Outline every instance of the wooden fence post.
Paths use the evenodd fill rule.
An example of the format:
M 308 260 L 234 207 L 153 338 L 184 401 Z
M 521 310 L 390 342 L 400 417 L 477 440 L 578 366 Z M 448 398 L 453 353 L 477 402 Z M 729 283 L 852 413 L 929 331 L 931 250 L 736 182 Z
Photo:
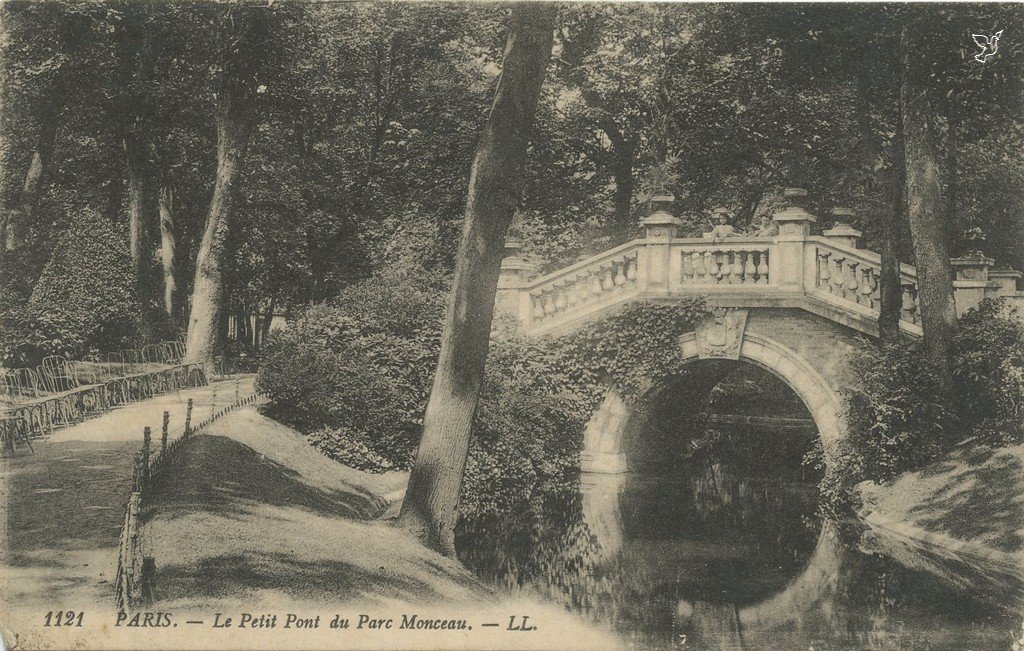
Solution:
M 142 452 L 136 452 L 134 456 L 133 471 L 133 483 L 132 492 L 141 492 L 142 488 L 143 472 L 143 459 Z
M 235 382 L 235 398 L 234 402 L 237 404 L 239 400 L 239 391 L 240 379 L 236 377 Z
M 216 387 L 213 388 L 211 399 L 211 419 L 213 418 L 216 408 L 216 402 L 217 392 Z
M 142 449 L 143 463 L 142 467 L 143 475 L 142 490 L 145 491 L 148 487 L 150 479 L 150 470 L 149 466 L 151 442 L 151 428 L 147 425 L 144 429 L 143 445 Z
M 189 436 L 191 433 L 191 425 L 193 405 L 193 398 L 188 398 L 184 432 L 184 436 Z
M 141 500 L 141 494 L 134 491 L 129 502 L 129 515 L 127 519 L 128 527 L 129 561 L 127 586 L 128 596 L 128 607 L 134 611 L 142 602 L 142 589 L 143 555 L 140 537 L 139 524 L 139 512 Z
M 169 415 L 169 411 L 164 411 L 163 414 L 162 428 L 161 445 L 161 452 L 165 452 L 167 448 L 168 444 Z

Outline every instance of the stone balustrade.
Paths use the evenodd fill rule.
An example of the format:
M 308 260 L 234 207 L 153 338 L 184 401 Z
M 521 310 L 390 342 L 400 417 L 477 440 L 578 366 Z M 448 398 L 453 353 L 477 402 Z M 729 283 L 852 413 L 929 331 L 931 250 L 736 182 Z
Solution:
M 688 295 L 705 295 L 710 303 L 733 307 L 801 307 L 869 334 L 876 334 L 879 309 L 881 260 L 879 254 L 856 247 L 861 233 L 842 222 L 818 236 L 809 234 L 815 218 L 796 204 L 775 214 L 778 235 L 676 238 L 680 221 L 662 209 L 643 220 L 645 236 L 531 281 L 531 266 L 520 257 L 510 256 L 503 265 L 498 295 L 497 310 L 514 316 L 523 332 L 538 333 L 553 332 L 624 302 L 639 299 L 661 301 Z M 1021 272 L 990 269 L 993 261 L 976 252 L 951 261 L 955 272 L 954 287 L 958 313 L 962 313 L 991 296 L 1005 297 L 1024 309 L 1024 293 L 1017 289 Z M 909 335 L 922 335 L 916 269 L 904 263 L 899 271 L 902 288 L 901 329 Z M 786 194 L 797 204 L 804 195 L 794 189 Z M 848 217 L 850 210 L 835 209 L 833 217 Z

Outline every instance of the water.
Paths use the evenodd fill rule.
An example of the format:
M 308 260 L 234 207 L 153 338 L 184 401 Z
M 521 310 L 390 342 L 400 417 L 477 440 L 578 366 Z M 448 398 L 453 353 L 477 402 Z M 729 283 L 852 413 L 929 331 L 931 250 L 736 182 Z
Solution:
M 996 598 L 971 589 L 970 582 L 957 588 L 935 574 L 908 569 L 889 557 L 862 550 L 861 527 L 849 522 L 840 526 L 817 516 L 815 484 L 795 471 L 759 475 L 731 461 L 719 459 L 696 464 L 668 473 L 641 473 L 618 477 L 582 476 L 578 484 L 567 488 L 539 487 L 521 508 L 498 517 L 463 519 L 457 536 L 461 559 L 478 574 L 500 586 L 529 590 L 595 621 L 607 623 L 636 648 L 925 649 L 1006 649 L 1020 618 Z

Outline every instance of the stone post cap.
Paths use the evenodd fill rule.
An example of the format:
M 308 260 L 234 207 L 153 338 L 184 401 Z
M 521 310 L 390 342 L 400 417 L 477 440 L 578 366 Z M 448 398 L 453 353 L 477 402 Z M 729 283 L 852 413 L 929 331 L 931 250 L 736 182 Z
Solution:
M 505 239 L 504 250 L 504 256 L 507 257 L 515 255 L 519 250 L 523 248 L 523 244 L 521 240 L 515 237 L 509 237 Z
M 983 266 L 990 267 L 995 263 L 994 259 L 989 258 L 979 251 L 972 251 L 950 260 L 950 264 L 955 267 L 974 266 Z
M 1022 272 L 1012 268 L 998 268 L 990 270 L 990 277 L 1001 277 L 1018 279 L 1022 277 Z
M 801 207 L 792 206 L 786 208 L 779 212 L 773 214 L 772 219 L 776 222 L 805 222 L 808 224 L 813 224 L 817 222 L 816 218 Z
M 835 219 L 837 225 L 841 223 L 847 223 L 855 216 L 855 212 L 850 208 L 843 206 L 835 206 L 830 212 L 831 216 Z
M 858 238 L 862 236 L 862 232 L 845 223 L 841 222 L 836 224 L 831 228 L 823 232 L 824 236 L 829 237 L 854 238 Z
M 682 226 L 682 220 L 663 210 L 659 210 L 640 221 L 641 225 L 646 226 L 665 226 L 669 225 L 674 226 Z
M 645 237 L 650 238 L 674 238 L 683 221 L 664 210 L 657 210 L 652 214 L 640 221 L 645 230 Z

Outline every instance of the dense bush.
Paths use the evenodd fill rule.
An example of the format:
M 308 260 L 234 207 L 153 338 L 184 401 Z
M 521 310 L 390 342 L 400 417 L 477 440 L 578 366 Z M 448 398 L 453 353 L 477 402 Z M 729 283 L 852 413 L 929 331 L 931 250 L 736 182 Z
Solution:
M 847 392 L 849 441 L 836 455 L 822 483 L 823 498 L 834 505 L 848 499 L 848 489 L 863 479 L 885 482 L 906 470 L 917 468 L 935 459 L 960 442 L 972 438 L 978 442 L 993 445 L 1024 442 L 1024 327 L 1001 301 L 988 300 L 961 317 L 951 360 L 954 383 L 953 396 L 943 396 L 937 371 L 926 360 L 919 341 L 868 353 L 855 362 L 861 380 Z M 820 452 L 807 458 L 810 464 L 820 463 Z
M 391 276 L 373 277 L 347 288 L 332 303 L 313 306 L 288 330 L 273 332 L 264 345 L 257 384 L 271 399 L 268 409 L 271 416 L 312 434 L 311 441 L 327 455 L 360 468 L 379 469 L 409 466 L 438 352 L 440 323 L 443 313 L 443 284 L 439 277 L 424 273 L 405 277 Z
M 74 358 L 95 351 L 103 352 L 119 350 L 139 344 L 142 308 L 136 296 L 135 283 L 125 239 L 109 222 L 96 212 L 84 211 L 75 219 L 57 247 L 36 284 L 26 306 L 9 311 L 4 317 L 2 342 L 5 363 L 35 366 L 44 355 L 59 354 Z
M 970 425 L 970 433 L 990 443 L 1003 444 L 1024 442 L 1024 325 L 1003 300 L 985 300 L 977 309 L 969 311 L 961 320 L 955 343 L 954 389 L 964 422 Z
M 854 362 L 859 382 L 847 391 L 850 443 L 861 459 L 860 467 L 871 479 L 888 480 L 907 468 L 916 467 L 937 457 L 955 434 L 951 429 L 956 415 L 943 393 L 939 374 L 922 353 L 919 343 L 894 346 L 865 354 Z

